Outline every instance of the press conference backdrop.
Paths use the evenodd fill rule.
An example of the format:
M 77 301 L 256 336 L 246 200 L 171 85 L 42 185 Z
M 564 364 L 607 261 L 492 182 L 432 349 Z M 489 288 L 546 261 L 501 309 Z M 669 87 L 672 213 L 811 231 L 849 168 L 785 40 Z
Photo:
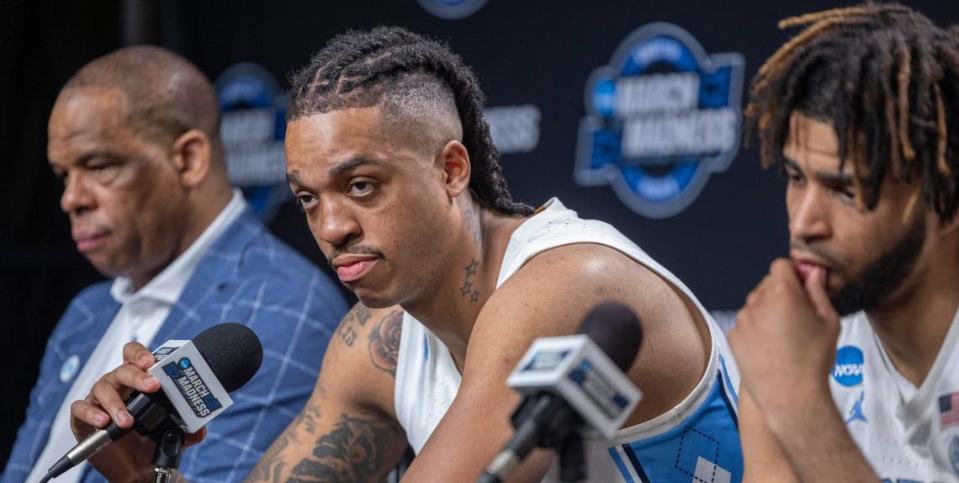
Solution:
M 789 37 L 775 26 L 780 18 L 848 3 L 803 0 L 726 2 L 606 0 L 483 0 L 217 1 L 155 0 L 45 2 L 6 0 L 0 7 L 0 77 L 0 151 L 4 158 L 3 227 L 0 231 L 0 309 L 8 341 L 17 342 L 3 381 L 5 417 L 0 425 L 0 462 L 5 460 L 23 413 L 46 338 L 71 297 L 87 284 L 100 279 L 71 245 L 67 220 L 57 207 L 60 188 L 45 163 L 46 119 L 60 85 L 85 62 L 129 42 L 146 40 L 172 49 L 196 63 L 215 83 L 224 113 L 223 130 L 231 176 L 273 231 L 318 264 L 324 263 L 283 181 L 283 141 L 287 76 L 334 35 L 348 29 L 397 24 L 448 42 L 475 70 L 488 97 L 487 117 L 515 198 L 536 206 L 555 196 L 587 218 L 597 218 L 612 223 L 685 281 L 707 307 L 722 312 L 736 309 L 765 272 L 771 259 L 788 253 L 782 181 L 778 173 L 760 169 L 756 151 L 742 145 L 741 112 L 749 80 L 763 60 Z M 908 3 L 944 25 L 959 21 L 959 1 L 927 0 Z

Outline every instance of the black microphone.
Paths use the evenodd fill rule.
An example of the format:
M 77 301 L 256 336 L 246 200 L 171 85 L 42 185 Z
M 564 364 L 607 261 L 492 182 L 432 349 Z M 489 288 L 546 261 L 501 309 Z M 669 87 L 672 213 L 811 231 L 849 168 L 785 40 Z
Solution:
M 154 352 L 158 362 L 148 370 L 161 381 L 161 390 L 152 394 L 133 392 L 124 403 L 135 422 L 133 428 L 143 436 L 173 424 L 190 433 L 195 432 L 232 403 L 227 394 L 245 385 L 257 372 L 262 361 L 262 346 L 256 334 L 246 326 L 236 323 L 222 323 L 206 329 L 191 341 L 169 341 Z M 98 430 L 86 437 L 49 469 L 42 481 L 49 481 L 89 458 L 108 444 L 126 435 L 130 430 L 111 423 L 108 427 Z
M 609 439 L 620 428 L 641 399 L 641 393 L 625 374 L 637 356 L 642 339 L 642 330 L 637 316 L 627 307 L 618 303 L 604 303 L 595 307 L 587 314 L 575 335 L 569 336 L 540 338 L 535 340 L 507 381 L 508 385 L 525 396 L 510 418 L 516 430 L 512 438 L 477 481 L 487 483 L 501 481 L 518 466 L 534 447 L 554 448 L 572 459 L 583 458 L 579 431 L 584 421 Z M 582 476 L 572 477 L 573 481 L 584 476 L 581 461 L 571 461 L 573 474 Z

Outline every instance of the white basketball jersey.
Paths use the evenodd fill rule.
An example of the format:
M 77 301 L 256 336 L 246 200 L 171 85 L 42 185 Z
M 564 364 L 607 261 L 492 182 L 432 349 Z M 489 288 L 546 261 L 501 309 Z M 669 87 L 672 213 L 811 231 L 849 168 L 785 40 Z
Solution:
M 574 243 L 593 243 L 609 246 L 627 255 L 661 276 L 693 301 L 707 322 L 712 341 L 708 366 L 700 382 L 684 400 L 669 411 L 649 421 L 619 430 L 612 441 L 586 438 L 585 445 L 589 482 L 692 482 L 703 483 L 740 481 L 742 477 L 742 458 L 737 426 L 737 397 L 734 388 L 738 388 L 739 378 L 731 353 L 719 328 L 685 285 L 609 224 L 592 220 L 583 220 L 554 198 L 514 231 L 507 247 L 497 281 L 497 288 L 533 256 L 547 250 Z M 395 411 L 412 448 L 418 453 L 451 405 L 462 379 L 447 349 L 440 340 L 412 316 L 404 314 L 395 388 Z M 544 481 L 558 481 L 556 465 Z
M 934 364 L 922 385 L 917 388 L 896 370 L 864 313 L 860 312 L 843 320 L 839 339 L 835 366 L 829 382 L 833 396 L 852 436 L 880 478 L 889 482 L 959 482 L 959 350 L 959 312 L 954 318 Z

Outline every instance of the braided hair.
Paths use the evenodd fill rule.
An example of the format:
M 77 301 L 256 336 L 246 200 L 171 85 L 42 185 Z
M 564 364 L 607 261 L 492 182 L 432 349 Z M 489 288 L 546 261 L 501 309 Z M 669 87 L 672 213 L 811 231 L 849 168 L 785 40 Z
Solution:
M 412 90 L 419 90 L 418 97 L 422 101 L 426 91 L 430 104 L 443 104 L 442 97 L 451 100 L 462 126 L 462 142 L 470 154 L 472 173 L 469 185 L 474 197 L 481 205 L 504 214 L 529 214 L 533 209 L 525 204 L 514 202 L 502 172 L 499 154 L 491 139 L 489 128 L 483 116 L 484 95 L 472 70 L 445 44 L 397 27 L 379 27 L 369 31 L 349 31 L 330 40 L 323 49 L 313 56 L 309 64 L 291 77 L 292 91 L 288 115 L 288 120 L 348 108 L 376 106 Z
M 746 132 L 759 138 L 762 164 L 784 169 L 782 149 L 788 135 L 790 115 L 795 111 L 833 125 L 839 142 L 840 170 L 847 161 L 852 163 L 861 203 L 867 210 L 876 207 L 884 177 L 889 174 L 905 182 L 920 181 L 924 200 L 942 219 L 950 219 L 956 211 L 959 186 L 959 53 L 959 29 L 949 31 L 938 27 L 924 16 L 902 5 L 870 2 L 851 7 L 835 9 L 784 19 L 778 26 L 783 29 L 805 25 L 803 30 L 775 52 L 759 70 L 752 83 L 749 103 L 746 109 Z

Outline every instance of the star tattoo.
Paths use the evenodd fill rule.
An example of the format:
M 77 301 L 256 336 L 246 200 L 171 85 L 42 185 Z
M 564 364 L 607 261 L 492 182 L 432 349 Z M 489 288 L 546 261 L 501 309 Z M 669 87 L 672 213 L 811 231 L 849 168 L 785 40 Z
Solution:
M 464 285 L 459 290 L 461 294 L 461 296 L 465 297 L 465 296 L 469 295 L 472 289 L 472 283 L 469 281 L 464 281 Z
M 464 268 L 467 277 L 474 275 L 475 275 L 477 267 L 478 267 L 478 262 L 475 260 L 465 267 Z

